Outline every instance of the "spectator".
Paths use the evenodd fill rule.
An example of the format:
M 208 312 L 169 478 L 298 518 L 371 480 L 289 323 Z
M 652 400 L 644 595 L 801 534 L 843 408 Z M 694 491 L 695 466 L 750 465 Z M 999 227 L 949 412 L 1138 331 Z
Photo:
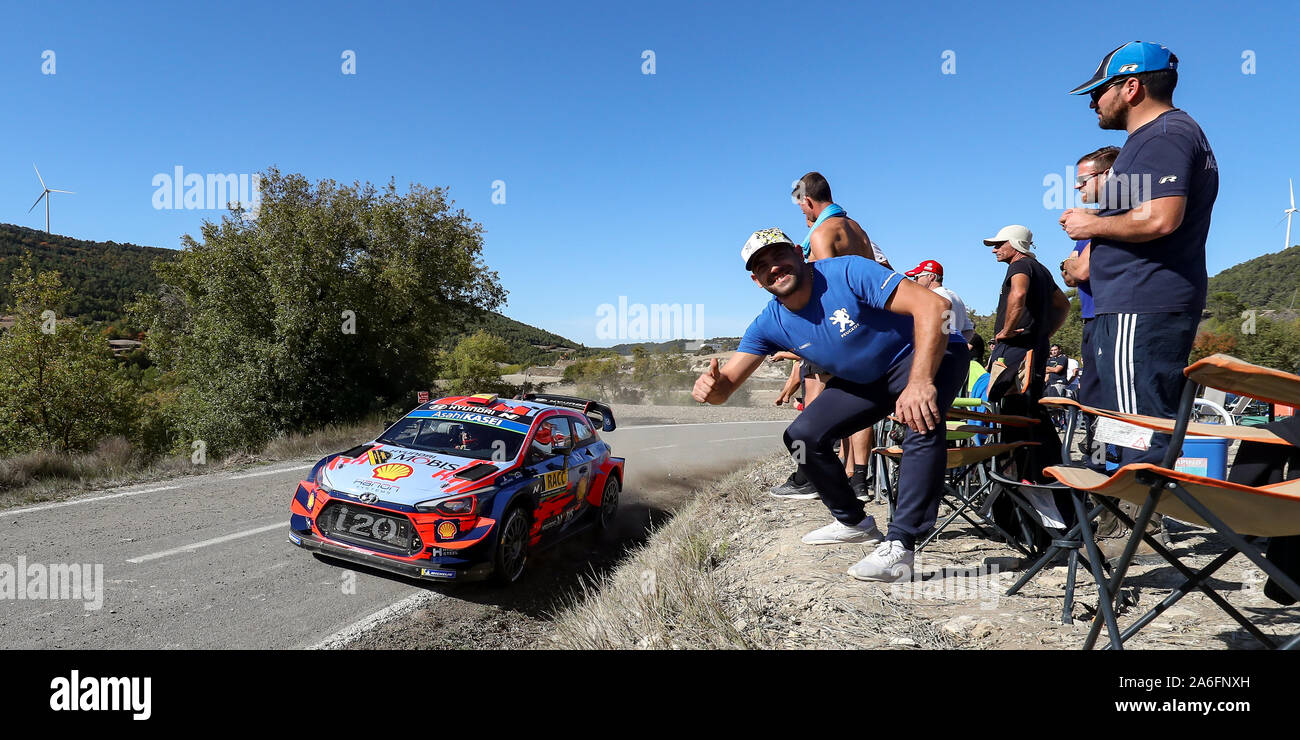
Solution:
M 974 324 L 962 299 L 954 292 L 943 285 L 944 274 L 942 265 L 933 259 L 921 262 L 916 268 L 907 272 L 906 276 L 916 281 L 918 285 L 929 289 L 944 297 L 951 305 L 951 332 L 961 334 L 969 342 L 974 333 Z
M 801 245 L 807 261 L 850 255 L 857 255 L 872 259 L 888 268 L 888 262 L 858 222 L 848 217 L 844 209 L 834 202 L 828 180 L 818 172 L 809 172 L 797 181 L 792 192 L 792 198 L 803 214 L 809 230 Z M 871 497 L 870 451 L 874 445 L 874 430 L 867 428 L 840 442 L 846 471 L 856 495 L 868 501 Z M 798 368 L 792 368 L 791 381 L 799 373 L 804 389 L 805 404 L 814 401 L 831 376 L 814 363 L 800 362 Z M 809 483 L 801 481 L 797 470 L 786 482 L 771 491 L 779 497 L 798 498 L 815 497 L 815 491 Z
M 1099 401 L 1097 386 L 1098 374 L 1094 368 L 1097 353 L 1092 340 L 1095 310 L 1090 281 L 1089 260 L 1091 252 L 1091 241 L 1087 239 L 1076 240 L 1074 250 L 1061 265 L 1062 278 L 1068 287 L 1075 287 L 1079 300 L 1082 324 L 1081 356 L 1088 366 L 1077 378 L 1076 398 L 1083 404 L 1096 406 Z M 1076 163 L 1076 189 L 1083 204 L 1098 204 L 1101 186 L 1109 175 L 1112 164 L 1120 151 L 1118 147 L 1106 146 L 1084 155 Z M 1084 454 L 1091 458 L 1093 448 L 1092 434 L 1095 427 L 1095 417 L 1087 416 L 1084 425 Z
M 1069 312 L 1069 303 L 1046 268 L 1033 255 L 1032 233 L 1024 226 L 1013 225 L 1002 228 L 995 236 L 984 240 L 998 261 L 1007 264 L 995 321 L 995 335 L 998 345 L 991 356 L 989 400 L 1001 403 L 1002 412 L 1041 418 L 1031 440 L 1042 443 L 1036 448 L 1022 448 L 1017 458 L 1019 475 L 1034 482 L 1043 482 L 1042 468 L 1059 462 L 1059 441 L 1055 438 L 1049 418 L 1038 402 L 1044 386 L 1049 338 L 1062 326 Z M 1019 431 L 1009 427 L 1004 433 L 1005 441 L 1012 441 Z
M 802 357 L 828 369 L 833 377 L 823 391 L 785 431 L 785 443 L 836 520 L 804 536 L 804 544 L 881 543 L 873 552 L 849 569 L 850 576 L 864 580 L 893 581 L 911 577 L 914 541 L 933 527 L 941 498 L 946 457 L 946 413 L 967 375 L 968 351 L 960 337 L 942 331 L 945 301 L 876 263 L 856 255 L 805 262 L 801 252 L 778 228 L 755 232 L 742 247 L 742 257 L 753 281 L 775 296 L 747 330 L 737 350 L 721 370 L 716 363 L 697 379 L 692 396 L 699 402 L 722 404 L 760 365 L 764 357 L 787 347 L 799 347 Z M 872 425 L 892 412 L 906 425 L 894 516 L 885 539 L 858 500 L 833 449 L 835 439 Z
M 1070 360 L 1063 352 L 1059 345 L 1052 344 L 1045 369 L 1046 375 L 1043 397 L 1058 397 L 1063 395 L 1063 391 L 1067 381 L 1067 372 Z
M 1078 208 L 1067 209 L 1060 221 L 1069 238 L 1090 241 L 1088 275 L 1096 313 L 1090 339 L 1096 353 L 1089 356 L 1088 371 L 1096 373 L 1098 407 L 1174 419 L 1185 379 L 1183 374 L 1206 298 L 1206 239 L 1219 184 L 1217 163 L 1203 131 L 1187 113 L 1173 106 L 1172 96 L 1178 80 L 1177 57 L 1161 44 L 1130 41 L 1105 56 L 1093 77 L 1070 93 L 1089 94 L 1101 129 L 1125 130 L 1129 135 L 1100 191 L 1101 212 Z M 1170 436 L 1156 433 L 1145 451 L 1120 449 L 1121 463 L 1162 462 Z

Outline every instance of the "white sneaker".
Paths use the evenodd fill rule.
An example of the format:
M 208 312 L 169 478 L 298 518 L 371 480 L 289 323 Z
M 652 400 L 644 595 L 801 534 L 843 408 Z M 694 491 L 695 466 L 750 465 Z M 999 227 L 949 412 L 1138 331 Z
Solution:
M 847 573 L 858 580 L 885 582 L 893 582 L 911 578 L 914 564 L 914 550 L 906 549 L 898 540 L 887 540 L 879 545 L 875 551 L 850 568 Z
M 802 542 L 809 545 L 857 543 L 866 544 L 875 544 L 881 541 L 883 537 L 872 516 L 867 516 L 855 526 L 848 526 L 836 520 L 830 524 L 808 533 L 802 537 Z

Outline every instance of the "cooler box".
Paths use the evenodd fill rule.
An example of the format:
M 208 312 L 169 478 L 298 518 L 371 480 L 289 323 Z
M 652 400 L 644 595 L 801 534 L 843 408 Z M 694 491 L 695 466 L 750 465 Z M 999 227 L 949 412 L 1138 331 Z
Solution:
M 1175 469 L 1181 472 L 1222 480 L 1226 480 L 1227 457 L 1230 440 L 1225 438 L 1205 437 L 1189 437 L 1185 438 L 1181 457 L 1175 462 Z
M 1227 455 L 1231 440 L 1224 438 L 1187 436 L 1184 442 L 1182 454 L 1175 463 L 1175 470 L 1195 475 L 1222 480 L 1226 480 Z M 1119 466 L 1115 463 L 1107 460 L 1106 467 L 1107 471 L 1114 471 Z

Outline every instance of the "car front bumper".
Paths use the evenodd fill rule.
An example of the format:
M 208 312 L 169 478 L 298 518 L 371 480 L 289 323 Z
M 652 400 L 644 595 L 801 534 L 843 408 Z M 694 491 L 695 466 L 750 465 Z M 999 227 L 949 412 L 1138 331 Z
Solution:
M 297 531 L 289 528 L 288 539 L 290 543 L 312 552 L 423 581 L 438 582 L 464 582 L 482 580 L 492 573 L 492 563 L 484 562 L 466 566 L 452 566 L 430 562 L 416 563 L 391 559 L 378 554 L 340 545 L 321 538 L 312 533 Z

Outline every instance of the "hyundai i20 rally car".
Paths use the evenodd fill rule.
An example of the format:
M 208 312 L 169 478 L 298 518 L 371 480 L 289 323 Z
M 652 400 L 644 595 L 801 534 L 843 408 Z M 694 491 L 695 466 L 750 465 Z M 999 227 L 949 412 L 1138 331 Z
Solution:
M 610 446 L 599 437 L 592 420 L 605 432 L 616 429 L 611 408 L 586 399 L 533 393 L 521 399 L 502 400 L 490 395 L 447 397 L 419 406 L 372 441 L 322 459 L 299 485 L 290 503 L 289 541 L 315 553 L 420 579 L 437 581 L 474 580 L 490 576 L 503 583 L 514 582 L 522 574 L 529 552 L 592 527 L 609 528 L 615 518 L 623 479 L 624 459 L 612 456 Z

